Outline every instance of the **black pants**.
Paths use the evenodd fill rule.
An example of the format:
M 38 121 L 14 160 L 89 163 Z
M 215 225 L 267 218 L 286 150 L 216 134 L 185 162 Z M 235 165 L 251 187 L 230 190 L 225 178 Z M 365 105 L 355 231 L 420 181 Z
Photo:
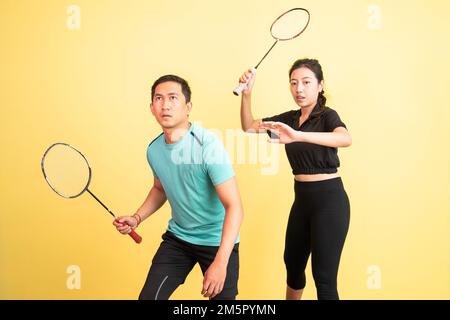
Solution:
M 163 240 L 152 261 L 152 264 L 145 283 L 139 297 L 140 300 L 167 300 L 179 285 L 183 284 L 187 276 L 198 261 L 203 274 L 204 274 L 214 259 L 218 250 L 219 246 L 211 246 L 195 245 L 182 240 L 178 238 L 169 231 L 162 235 Z M 227 273 L 223 289 L 213 300 L 234 300 L 238 292 L 237 286 L 239 274 L 239 244 L 236 243 L 229 258 L 227 269 Z M 199 283 L 199 299 L 200 297 L 201 285 Z
M 287 285 L 296 290 L 304 288 L 306 283 L 305 270 L 310 253 L 312 257 L 312 271 L 317 291 L 318 300 L 327 299 L 339 300 L 337 288 L 337 277 L 340 258 L 349 226 L 350 214 L 350 207 L 348 198 L 343 186 L 341 178 L 332 179 L 314 182 L 301 182 L 295 181 L 295 200 L 291 209 L 286 233 L 284 259 L 287 271 Z

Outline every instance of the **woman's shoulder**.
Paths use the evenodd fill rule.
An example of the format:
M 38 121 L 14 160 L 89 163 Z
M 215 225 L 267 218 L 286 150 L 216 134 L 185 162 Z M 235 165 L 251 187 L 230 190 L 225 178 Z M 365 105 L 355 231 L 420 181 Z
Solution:
M 346 128 L 344 121 L 343 123 L 337 111 L 329 107 L 325 107 L 323 111 L 323 120 L 329 127 L 331 132 L 335 127 L 341 126 Z
M 298 112 L 298 110 L 291 110 L 283 112 L 282 113 L 267 117 L 263 118 L 263 121 L 280 121 L 281 119 L 285 120 L 293 118 L 295 118 L 295 117 Z M 279 120 L 276 120 L 277 119 Z
M 336 113 L 338 112 L 334 109 L 328 106 L 325 106 L 324 109 L 324 113 Z
M 328 106 L 325 106 L 322 111 L 322 114 L 327 117 L 329 117 L 338 116 L 338 112 L 334 109 Z

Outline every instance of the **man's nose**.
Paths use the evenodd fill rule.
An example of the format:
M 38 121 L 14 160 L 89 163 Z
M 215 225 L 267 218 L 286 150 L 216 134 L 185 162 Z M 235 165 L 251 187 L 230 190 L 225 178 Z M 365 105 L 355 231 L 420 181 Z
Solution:
M 170 109 L 171 105 L 170 106 L 170 101 L 168 100 L 164 100 L 163 105 L 162 103 L 162 108 L 165 109 Z

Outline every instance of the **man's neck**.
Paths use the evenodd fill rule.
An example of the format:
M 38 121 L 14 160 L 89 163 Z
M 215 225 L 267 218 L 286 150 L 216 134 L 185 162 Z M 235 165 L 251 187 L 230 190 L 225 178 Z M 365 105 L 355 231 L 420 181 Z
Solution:
M 183 138 L 183 137 L 189 129 L 191 125 L 191 122 L 187 122 L 175 128 L 163 128 L 164 136 L 165 136 L 165 140 L 167 144 L 171 144 L 175 143 Z

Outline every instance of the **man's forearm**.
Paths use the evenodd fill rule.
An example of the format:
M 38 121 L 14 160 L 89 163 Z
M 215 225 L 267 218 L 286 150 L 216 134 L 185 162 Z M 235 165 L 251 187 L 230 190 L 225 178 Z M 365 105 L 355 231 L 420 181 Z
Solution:
M 240 226 L 242 222 L 243 218 L 243 211 L 240 205 L 237 204 L 226 209 L 225 217 L 223 227 L 221 244 L 215 258 L 216 261 L 222 263 L 227 264 L 239 233 Z
M 166 195 L 164 191 L 157 187 L 153 186 L 144 202 L 141 206 L 135 213 L 139 215 L 141 221 L 145 220 L 147 218 L 159 209 L 165 203 L 167 199 Z

